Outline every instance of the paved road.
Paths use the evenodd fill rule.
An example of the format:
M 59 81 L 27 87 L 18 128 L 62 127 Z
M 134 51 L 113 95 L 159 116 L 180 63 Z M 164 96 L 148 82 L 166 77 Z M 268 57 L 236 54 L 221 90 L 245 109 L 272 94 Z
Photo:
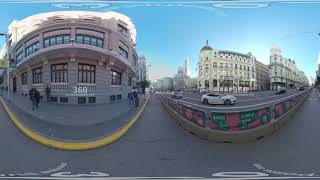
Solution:
M 163 108 L 157 98 L 153 97 L 139 120 L 129 131 L 127 135 L 117 142 L 109 146 L 94 150 L 78 152 L 70 152 L 52 149 L 35 143 L 20 133 L 9 120 L 3 108 L 0 106 L 0 137 L 1 141 L 0 156 L 0 175 L 15 175 L 23 173 L 33 173 L 46 176 L 56 171 L 63 172 L 69 171 L 73 174 L 87 174 L 95 172 L 107 173 L 114 177 L 123 176 L 190 176 L 211 177 L 212 173 L 231 171 L 241 172 L 246 171 L 263 172 L 256 167 L 271 169 L 263 171 L 273 176 L 279 176 L 274 173 L 299 173 L 304 175 L 312 173 L 320 176 L 320 160 L 319 156 L 320 148 L 319 138 L 320 116 L 320 103 L 317 92 L 313 90 L 307 100 L 298 110 L 290 123 L 272 136 L 263 139 L 257 142 L 242 144 L 220 144 L 201 140 L 185 131 L 173 121 Z
M 237 103 L 233 105 L 217 105 L 205 104 L 200 101 L 201 97 L 201 94 L 187 93 L 184 94 L 183 99 L 174 99 L 174 101 L 178 101 L 181 103 L 189 105 L 194 108 L 195 108 L 207 111 L 207 112 L 214 111 L 220 112 L 225 111 L 231 111 L 233 112 L 238 111 L 242 111 L 246 110 L 255 109 L 272 105 L 279 101 L 283 100 L 288 97 L 293 96 L 296 94 L 300 94 L 302 92 L 291 89 L 290 89 L 284 94 L 275 95 L 274 91 L 257 92 L 253 92 L 246 94 L 239 94 L 234 96 L 237 96 Z M 169 97 L 171 98 L 171 94 L 161 94 L 162 96 Z

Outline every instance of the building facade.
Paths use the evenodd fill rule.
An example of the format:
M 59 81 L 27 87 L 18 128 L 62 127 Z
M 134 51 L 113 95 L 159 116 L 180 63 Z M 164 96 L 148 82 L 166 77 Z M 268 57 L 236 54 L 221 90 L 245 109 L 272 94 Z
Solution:
M 139 82 L 143 81 L 147 80 L 147 73 L 146 58 L 145 56 L 140 56 L 138 59 L 138 61 L 136 67 L 136 79 L 137 83 L 141 83 Z
M 197 65 L 198 67 L 198 88 L 202 91 L 220 91 L 230 92 L 236 90 L 234 89 L 240 90 L 244 89 L 251 90 L 256 90 L 256 69 L 255 62 L 256 58 L 250 53 L 246 54 L 239 53 L 231 51 L 227 51 L 214 49 L 208 45 L 208 40 L 205 45 L 201 50 L 199 60 Z
M 177 90 L 184 90 L 186 87 L 186 79 L 187 77 L 185 76 L 184 69 L 183 67 L 178 67 L 178 71 L 177 72 L 174 76 L 174 89 Z
M 20 21 L 15 21 L 10 24 L 8 33 L 10 48 L 10 56 L 15 58 L 16 68 L 11 71 L 10 76 L 11 85 L 10 90 L 16 93 L 26 95 L 31 87 L 36 87 L 43 97 L 45 94 L 45 89 L 47 86 L 51 88 L 51 101 L 55 102 L 64 103 L 80 104 L 87 103 L 107 103 L 120 100 L 127 97 L 127 93 L 135 84 L 134 80 L 136 76 L 135 68 L 138 58 L 135 47 L 136 43 L 136 30 L 130 18 L 119 13 L 111 12 L 62 11 L 60 12 L 52 12 L 39 14 L 28 17 Z
M 173 78 L 169 77 L 164 77 L 163 79 L 162 77 L 162 82 L 160 86 L 161 86 L 161 90 L 166 91 L 172 91 L 174 89 L 173 82 Z
M 275 90 L 281 88 L 279 87 L 291 88 L 303 86 L 309 84 L 307 83 L 306 82 L 307 78 L 304 73 L 304 72 L 298 69 L 296 64 L 295 61 L 289 58 L 282 56 L 282 52 L 280 48 L 276 47 L 271 48 L 270 63 L 270 85 L 272 90 Z
M 259 61 L 256 60 L 255 62 L 256 70 L 256 80 L 257 90 L 262 91 L 270 90 L 270 71 L 269 66 L 264 64 Z

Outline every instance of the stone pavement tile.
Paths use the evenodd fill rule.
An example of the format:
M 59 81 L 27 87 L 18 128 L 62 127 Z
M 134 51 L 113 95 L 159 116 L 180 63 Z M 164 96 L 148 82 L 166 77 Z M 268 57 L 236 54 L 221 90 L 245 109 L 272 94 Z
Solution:
M 128 105 L 128 100 L 124 100 L 117 102 L 109 104 L 89 104 L 85 105 L 71 104 L 64 104 L 48 103 L 44 101 L 40 101 L 39 108 L 32 112 L 31 106 L 31 102 L 28 97 L 15 94 L 11 93 L 11 99 L 17 107 L 33 116 L 48 122 L 60 125 L 85 126 L 96 124 L 107 121 L 116 118 L 129 111 L 134 107 Z
M 114 116 L 109 116 L 110 111 L 104 111 L 98 112 L 95 110 L 97 114 L 104 117 L 105 120 L 85 125 L 83 123 L 81 126 L 77 125 L 55 123 L 50 121 L 44 120 L 26 111 L 18 106 L 16 102 L 8 101 L 8 99 L 4 98 L 6 102 L 15 115 L 20 119 L 23 124 L 35 132 L 45 137 L 52 139 L 74 142 L 81 141 L 87 141 L 97 139 L 106 136 L 115 132 L 119 129 L 127 124 L 138 111 L 140 109 L 144 102 L 143 98 L 141 98 L 140 105 L 138 108 L 132 107 L 128 108 L 126 112 L 122 112 L 120 115 Z M 91 121 L 95 119 L 97 115 L 94 115 L 88 118 L 90 119 L 83 119 L 88 117 L 81 117 L 81 121 Z M 50 112 L 53 115 L 58 113 L 56 112 Z M 70 119 L 75 122 L 79 119 Z M 110 107 L 113 105 L 117 105 L 117 103 L 112 103 Z M 125 106 L 128 106 L 127 101 Z M 83 107 L 88 107 L 87 105 Z

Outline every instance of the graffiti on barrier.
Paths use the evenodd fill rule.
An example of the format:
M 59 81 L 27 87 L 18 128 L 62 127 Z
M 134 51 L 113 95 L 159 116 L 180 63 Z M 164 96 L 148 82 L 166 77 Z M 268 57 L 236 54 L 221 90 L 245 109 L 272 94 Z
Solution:
M 206 115 L 207 114 L 203 111 L 191 108 L 191 107 L 183 105 L 178 103 L 178 112 L 179 114 L 187 119 L 192 122 L 199 126 L 204 127 L 205 127 Z
M 300 94 L 300 95 L 293 97 L 285 101 L 275 104 L 274 109 L 274 119 L 276 119 L 280 117 L 290 110 L 292 108 L 302 99 L 303 95 L 304 94 Z
M 211 129 L 215 129 L 227 131 L 236 131 L 258 127 L 267 123 L 270 122 L 271 118 L 271 114 L 270 107 L 267 107 L 256 110 L 249 111 L 243 112 L 227 113 L 223 113 L 211 112 L 211 116 L 210 127 Z

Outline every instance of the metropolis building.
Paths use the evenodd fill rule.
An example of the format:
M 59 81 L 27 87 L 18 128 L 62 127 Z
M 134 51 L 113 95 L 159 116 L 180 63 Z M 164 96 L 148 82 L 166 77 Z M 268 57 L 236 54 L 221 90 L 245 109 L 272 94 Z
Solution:
M 10 78 L 10 89 L 17 94 L 26 95 L 32 86 L 36 87 L 43 97 L 45 94 L 45 89 L 48 85 L 51 89 L 51 101 L 59 103 L 84 104 L 85 103 L 107 103 L 117 101 L 127 97 L 127 93 L 135 86 L 135 81 L 136 73 L 135 66 L 137 62 L 138 56 L 136 52 L 136 30 L 130 18 L 124 15 L 113 12 L 62 11 L 60 12 L 52 12 L 39 14 L 28 17 L 20 21 L 15 21 L 10 24 L 8 33 L 10 49 L 10 55 L 15 61 L 15 68 L 11 71 Z M 87 96 L 80 96 L 83 92 L 87 92 Z M 78 90 L 82 88 L 82 93 Z
M 214 49 L 208 45 L 208 40 L 203 48 L 201 49 L 198 64 L 198 88 L 202 91 L 220 91 L 229 92 L 235 89 L 239 89 L 256 90 L 256 80 L 255 73 L 256 75 L 255 58 L 251 53 L 245 54 L 240 53 L 231 51 L 220 50 Z

